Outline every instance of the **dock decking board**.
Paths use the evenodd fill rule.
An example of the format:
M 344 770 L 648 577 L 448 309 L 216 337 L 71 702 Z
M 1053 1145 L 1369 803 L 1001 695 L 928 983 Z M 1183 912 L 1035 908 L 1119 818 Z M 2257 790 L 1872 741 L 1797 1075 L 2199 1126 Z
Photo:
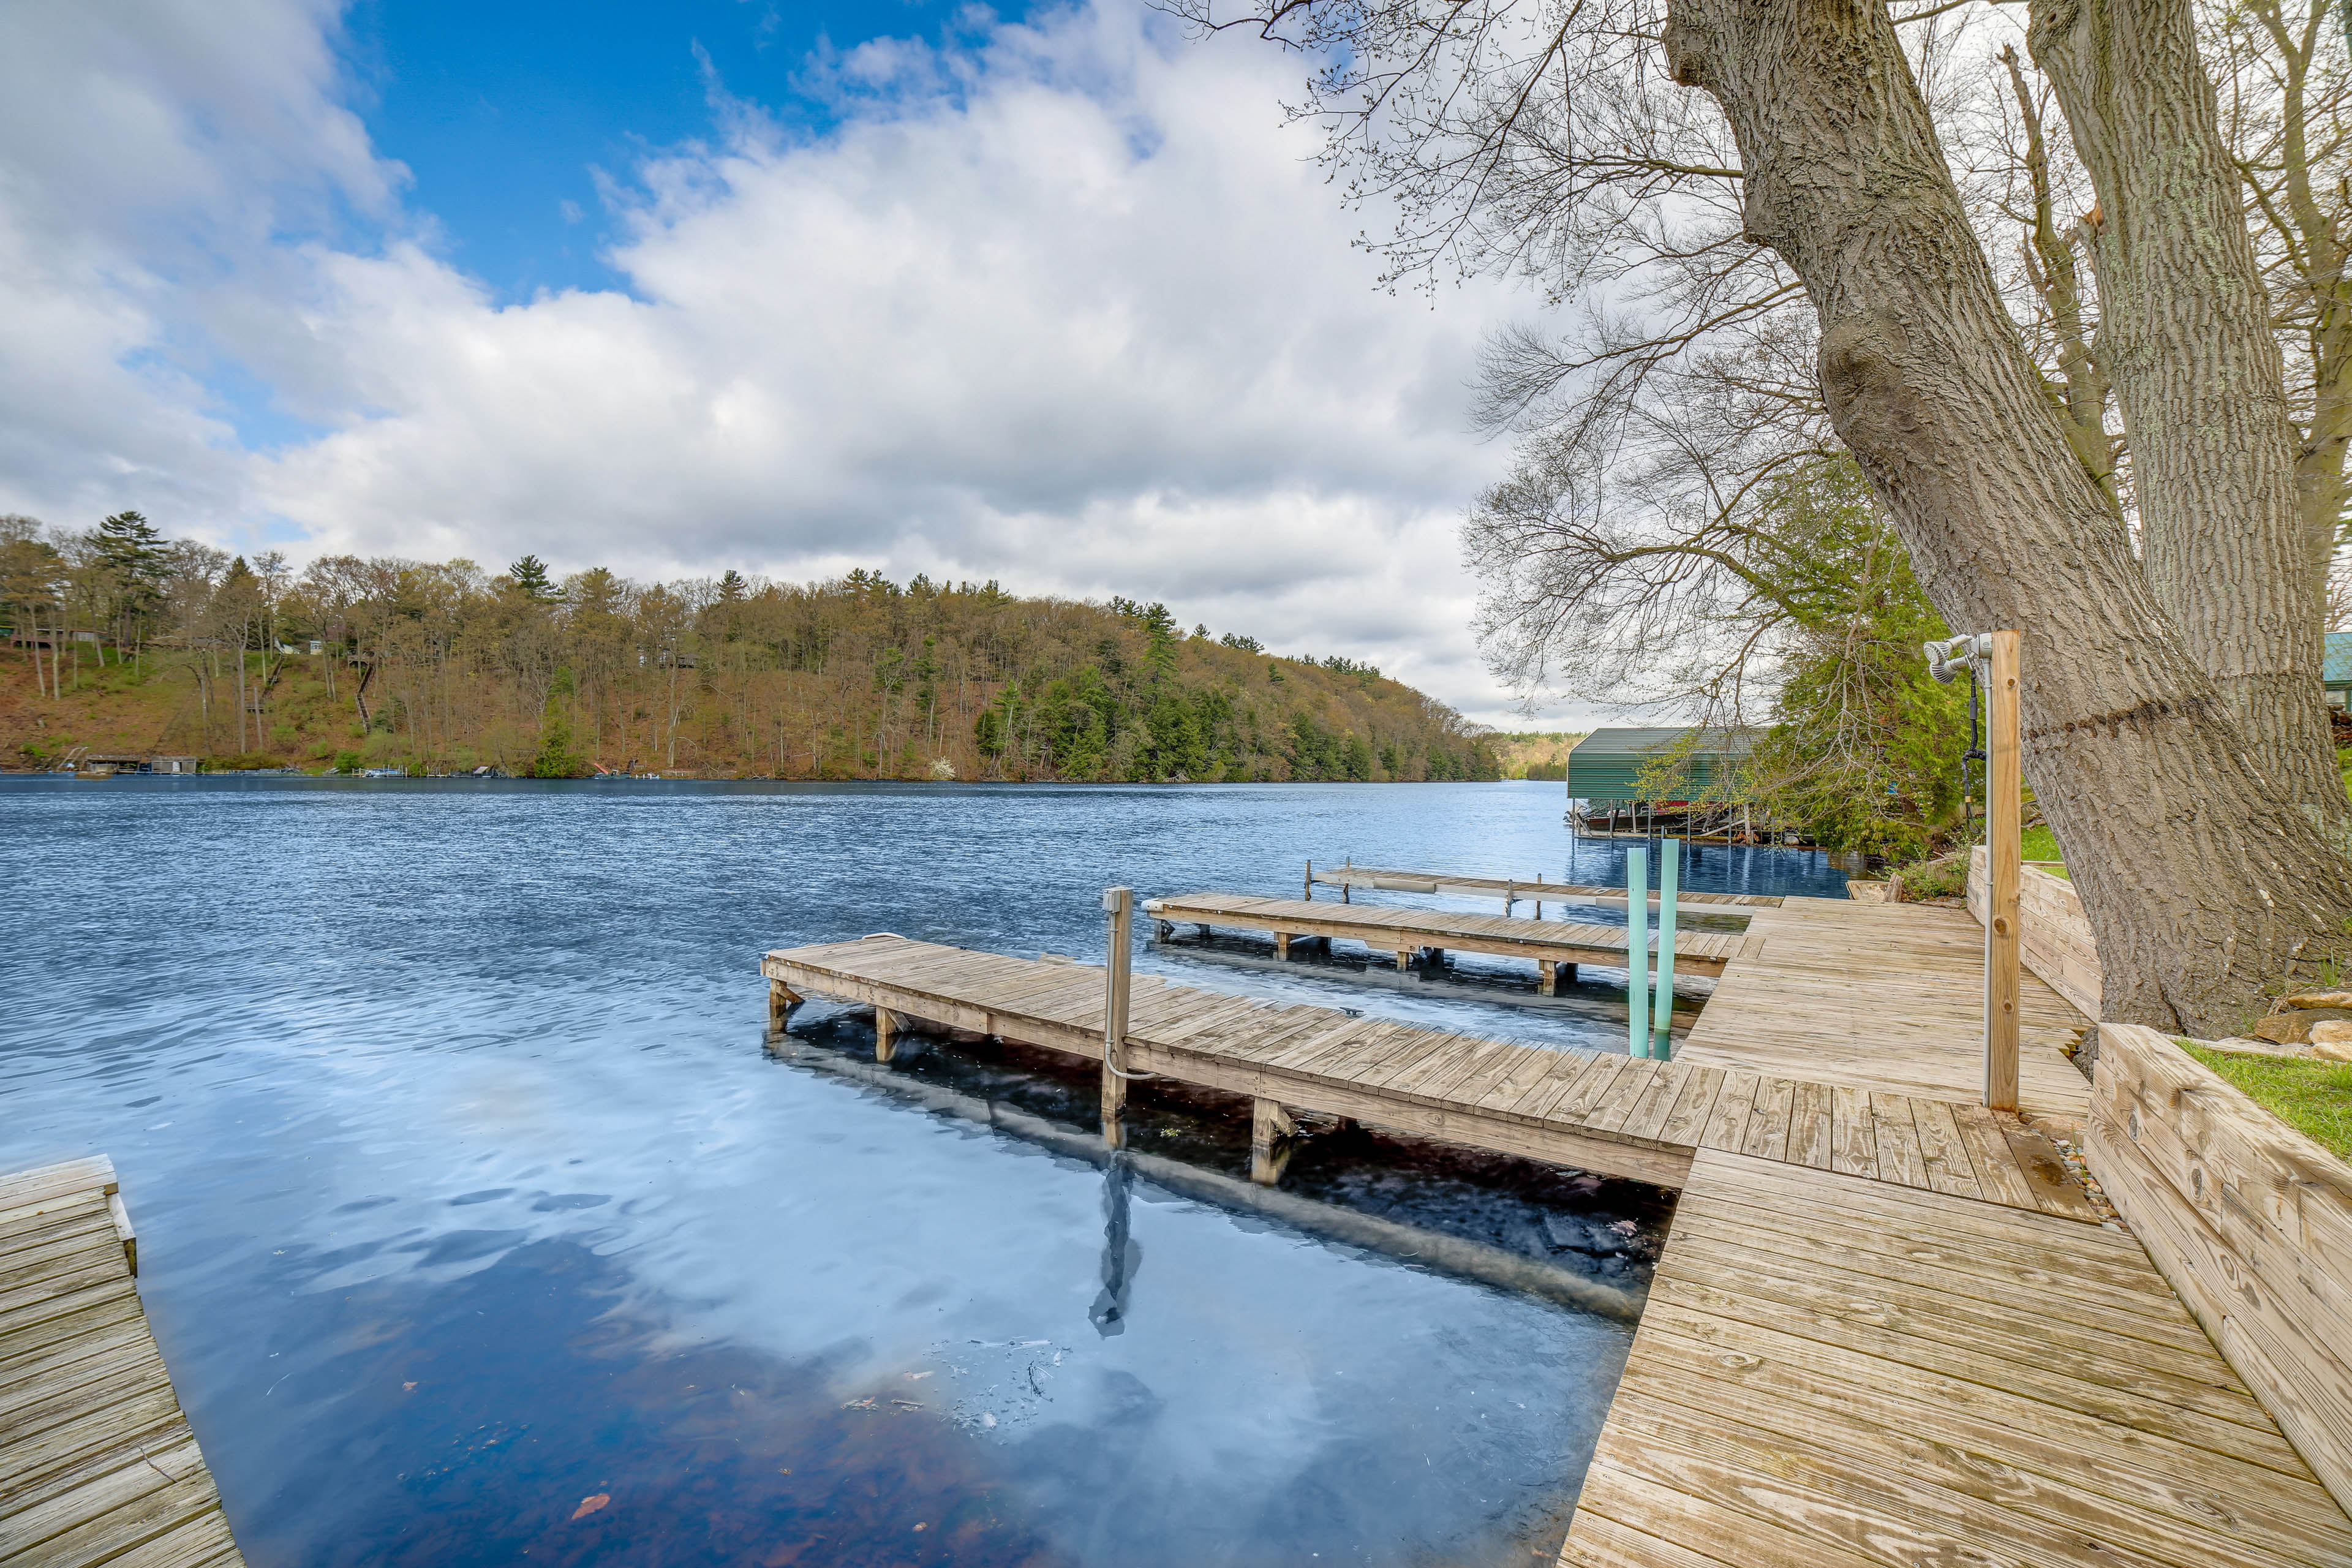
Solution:
M 1677 1050 L 1677 1059 L 1948 1102 L 1980 1104 L 1982 1088 L 1983 931 L 1964 910 L 1789 897 L 1778 908 L 1755 910 L 1742 946 L 1723 968 L 1708 1001 Z M 2088 1114 L 2088 1086 L 2061 1051 L 2090 1021 L 2031 973 L 2021 975 L 2020 1105 L 2026 1116 L 2079 1124 Z
M 1758 1074 L 1684 1058 L 1676 1063 L 1534 1047 L 1362 1020 L 1328 1008 L 1244 1003 L 1230 995 L 1167 983 L 1146 989 L 1139 976 L 1127 1058 L 1130 1068 L 1480 1148 L 1680 1186 L 1696 1150 L 1730 1149 L 1810 1169 L 1841 1156 L 1858 1176 L 1919 1189 L 1971 1184 L 1983 1200 L 2084 1220 L 2097 1215 L 2040 1132 L 1982 1116 L 1973 1138 L 1942 1137 L 1932 1165 L 1919 1149 L 1916 1108 L 1900 1093 L 1843 1096 L 1813 1074 Z M 887 936 L 769 952 L 761 973 L 801 994 L 823 994 L 1100 1059 L 1104 984 L 1099 968 L 1006 958 L 976 966 L 958 949 Z M 1678 1116 L 1687 1087 L 1704 1080 L 1707 1101 Z
M 178 1403 L 139 1303 L 110 1163 L 92 1158 L 0 1177 L 0 1563 L 12 1568 L 74 1568 L 100 1563 L 156 1568 L 241 1568 L 241 1559 L 221 1510 L 220 1500 Z
M 1381 955 L 1433 948 L 1554 962 L 1625 966 L 1631 936 L 1624 926 L 1416 909 L 1272 899 L 1227 893 L 1201 893 L 1145 900 L 1143 914 L 1159 921 L 1269 931 L 1291 937 L 1327 937 L 1360 942 Z M 1719 974 L 1745 941 L 1742 935 L 1685 930 L 1677 934 L 1677 971 L 1698 975 Z M 1653 931 L 1647 944 L 1654 952 L 1658 940 Z
M 1709 1150 L 1696 1156 L 1618 1393 L 1598 1444 L 1560 1562 L 1587 1568 L 1708 1568 L 1760 1565 L 1901 1568 L 1925 1562 L 2137 1564 L 2148 1568 L 2263 1568 L 2352 1562 L 2352 1521 L 2344 1517 L 2129 1237 L 2011 1205 Z

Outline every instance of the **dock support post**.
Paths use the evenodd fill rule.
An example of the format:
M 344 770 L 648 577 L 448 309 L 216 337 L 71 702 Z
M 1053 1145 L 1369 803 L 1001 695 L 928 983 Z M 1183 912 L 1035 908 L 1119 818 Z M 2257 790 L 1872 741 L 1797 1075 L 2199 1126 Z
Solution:
M 1394 955 L 1398 971 L 1402 974 L 1410 972 L 1414 952 L 1410 949 L 1399 949 Z
M 802 1003 L 804 999 L 781 981 L 772 980 L 769 1000 L 769 1028 L 772 1033 L 782 1034 L 788 1028 L 790 1009 Z
M 1106 889 L 1101 903 L 1109 919 L 1109 942 L 1106 968 L 1106 1014 L 1100 1095 L 1102 1131 L 1106 1146 L 1115 1150 L 1124 1146 L 1122 1117 L 1126 1098 L 1127 1079 L 1123 1076 L 1130 986 L 1132 891 L 1124 886 Z
M 1990 633 L 1989 681 L 1988 861 L 1990 901 L 1986 929 L 1985 1065 L 1984 1104 L 1990 1109 L 2015 1112 L 2019 1098 L 2019 1013 L 2020 998 L 2018 906 L 2021 853 L 2020 707 L 2020 633 L 2009 630 Z
M 1288 960 L 1292 938 L 1288 933 L 1277 931 L 1275 935 L 1277 960 L 1285 962 Z
M 1296 1122 L 1277 1101 L 1260 1098 L 1253 1100 L 1251 1181 L 1261 1185 L 1276 1185 L 1291 1153 L 1287 1143 L 1297 1133 Z
M 1672 1049 L 1671 1034 L 1674 1003 L 1674 976 L 1681 841 L 1673 837 L 1661 840 L 1659 872 L 1659 911 L 1656 996 L 1652 1021 L 1656 1058 L 1669 1060 Z
M 1551 997 L 1558 996 L 1558 971 L 1559 966 L 1557 961 L 1538 960 L 1539 979 L 1538 991 L 1541 995 Z
M 876 1012 L 876 1034 L 875 1060 L 878 1063 L 889 1063 L 894 1059 L 899 1020 L 891 1010 L 877 1006 Z
M 1304 893 L 1303 897 L 1306 901 L 1312 901 L 1314 880 L 1311 858 L 1306 864 Z
M 1644 1059 L 1650 1055 L 1648 950 L 1648 883 L 1647 846 L 1626 850 L 1627 868 L 1629 1055 Z

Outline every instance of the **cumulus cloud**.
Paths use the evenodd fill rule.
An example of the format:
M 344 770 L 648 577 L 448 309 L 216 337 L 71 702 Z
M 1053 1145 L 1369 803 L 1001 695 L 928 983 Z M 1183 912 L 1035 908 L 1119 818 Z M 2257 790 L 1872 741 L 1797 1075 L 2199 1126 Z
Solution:
M 72 519 L 128 504 L 230 543 L 269 529 L 292 551 L 545 559 L 660 575 L 740 569 L 802 578 L 863 564 L 1075 595 L 1164 598 L 1184 622 L 1253 632 L 1283 650 L 1365 657 L 1475 713 L 1502 711 L 1466 633 L 1473 589 L 1455 565 L 1454 522 L 1501 458 L 1465 433 L 1466 384 L 1482 330 L 1523 303 L 1481 285 L 1425 300 L 1375 292 L 1358 230 L 1278 112 L 1300 62 L 1229 39 L 1193 45 L 1133 0 L 1105 0 L 939 45 L 891 39 L 810 63 L 807 89 L 832 114 L 822 134 L 799 133 L 713 82 L 710 139 L 654 153 L 606 185 L 621 233 L 608 261 L 629 287 L 501 303 L 439 255 L 430 216 L 402 205 L 403 172 L 373 151 L 337 69 L 331 9 L 246 0 L 233 23 L 210 1 L 108 26 L 72 5 L 16 7 L 0 26 L 0 504 Z M 238 387 L 299 425 L 293 439 L 240 440 Z

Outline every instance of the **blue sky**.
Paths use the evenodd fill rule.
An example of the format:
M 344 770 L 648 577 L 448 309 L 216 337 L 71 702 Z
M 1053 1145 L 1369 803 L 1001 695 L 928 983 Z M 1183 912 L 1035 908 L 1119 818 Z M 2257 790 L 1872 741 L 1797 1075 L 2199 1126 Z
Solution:
M 764 108 L 791 128 L 819 133 L 834 121 L 829 104 L 800 91 L 811 55 L 843 51 L 878 37 L 964 36 L 975 30 L 970 6 L 945 0 L 831 0 L 818 5 L 761 0 L 365 0 L 346 14 L 344 51 L 355 82 L 354 103 L 380 153 L 406 164 L 414 178 L 407 197 L 445 226 L 447 257 L 509 300 L 551 288 L 625 289 L 627 281 L 600 257 L 611 233 L 596 174 L 623 176 L 643 153 L 712 135 L 711 86 Z M 983 15 L 1018 21 L 1031 7 L 1009 3 Z
M 1393 297 L 1354 239 L 1382 216 L 1346 210 L 1283 112 L 1306 63 L 1237 34 L 1200 42 L 1140 0 L 1062 0 L 1027 11 L 897 3 L 326 0 L 16 0 L 0 6 L 0 508 L 79 528 L 124 507 L 221 548 L 505 563 L 531 552 L 562 574 L 603 565 L 644 580 L 755 574 L 806 581 L 864 567 L 1085 599 L 1127 595 L 1289 653 L 1364 658 L 1482 719 L 1511 720 L 1470 636 L 1476 590 L 1457 560 L 1461 515 L 1507 457 L 1470 432 L 1465 408 L 1482 338 L 1532 303 L 1496 282 Z

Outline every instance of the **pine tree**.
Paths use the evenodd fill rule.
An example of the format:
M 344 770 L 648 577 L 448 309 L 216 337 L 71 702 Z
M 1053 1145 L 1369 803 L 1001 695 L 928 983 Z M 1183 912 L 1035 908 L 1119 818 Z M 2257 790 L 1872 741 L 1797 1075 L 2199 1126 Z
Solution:
M 526 598 L 535 603 L 552 602 L 558 595 L 546 566 L 535 554 L 527 554 L 509 567 L 509 574 Z

